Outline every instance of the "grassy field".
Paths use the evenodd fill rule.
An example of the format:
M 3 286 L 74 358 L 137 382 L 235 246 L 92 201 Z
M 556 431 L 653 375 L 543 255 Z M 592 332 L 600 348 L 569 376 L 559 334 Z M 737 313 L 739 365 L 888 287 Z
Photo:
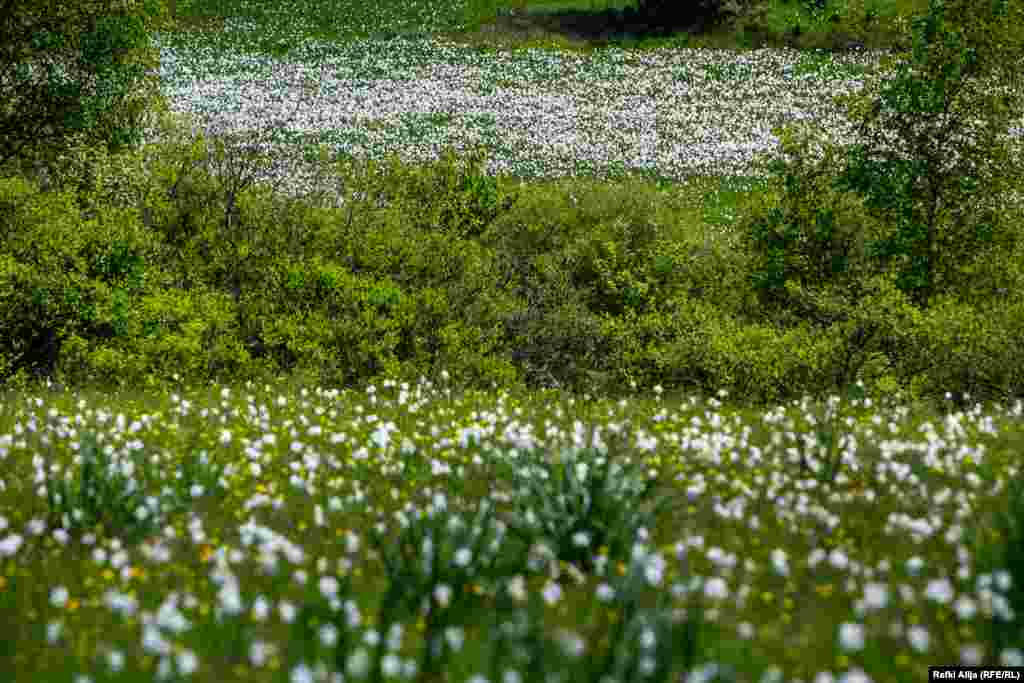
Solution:
M 660 389 L 613 398 L 554 390 L 467 390 L 444 374 L 432 380 L 327 388 L 301 382 L 182 385 L 163 391 L 50 387 L 0 394 L 0 618 L 0 679 L 14 681 L 487 682 L 491 683 L 689 681 L 900 683 L 926 680 L 928 666 L 952 664 L 1024 666 L 1024 491 L 1020 489 L 1021 405 L 973 404 L 970 396 L 928 407 L 868 396 L 855 384 L 846 394 L 752 408 L 725 392 L 703 398 Z M 626 3 L 516 2 L 245 3 L 177 0 L 181 33 L 160 36 L 163 81 L 176 111 L 193 114 L 211 130 L 272 133 L 260 143 L 286 157 L 289 190 L 307 199 L 334 186 L 304 164 L 321 143 L 333 158 L 394 153 L 413 164 L 444 147 L 486 146 L 493 174 L 585 204 L 628 176 L 653 188 L 680 230 L 699 240 L 730 240 L 730 227 L 762 186 L 751 160 L 777 143 L 771 127 L 804 117 L 828 122 L 837 137 L 846 134 L 829 96 L 856 89 L 920 3 L 767 4 L 758 18 L 701 34 L 638 39 L 608 31 L 608 14 Z M 281 111 L 294 112 L 288 125 L 274 123 Z
M 567 680 L 676 680 L 795 681 L 915 681 L 938 663 L 1022 665 L 1015 611 L 1021 609 L 1019 511 L 1005 508 L 1006 489 L 1019 475 L 1020 405 L 935 415 L 869 401 L 796 402 L 765 411 L 735 411 L 718 401 L 647 396 L 618 402 L 557 394 L 459 393 L 427 383 L 342 392 L 282 386 L 192 389 L 168 396 L 19 395 L 6 397 L 0 409 L 0 452 L 4 460 L 1 614 L 18 628 L 6 638 L 2 669 L 9 680 L 83 681 L 536 680 L 557 671 Z

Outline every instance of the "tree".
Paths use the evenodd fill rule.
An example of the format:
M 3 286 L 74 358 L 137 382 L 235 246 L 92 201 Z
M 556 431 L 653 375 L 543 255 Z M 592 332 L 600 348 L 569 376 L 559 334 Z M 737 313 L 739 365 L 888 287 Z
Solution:
M 58 152 L 74 139 L 105 146 L 111 152 L 140 145 L 145 118 L 153 110 L 166 109 L 166 100 L 161 96 L 156 71 L 160 58 L 149 42 L 149 32 L 167 26 L 168 16 L 161 0 L 47 0 L 42 3 L 31 0 L 0 0 L 0 167 L 15 162 L 22 171 L 36 164 L 50 165 Z
M 846 166 L 838 179 L 838 187 L 860 194 L 871 212 L 891 226 L 886 234 L 869 245 L 873 255 L 898 272 L 897 285 L 922 307 L 934 296 L 968 284 L 976 266 L 998 249 L 1010 249 L 1019 231 L 1005 220 L 1008 196 L 1019 184 L 1021 165 L 1019 147 L 1008 131 L 1020 119 L 1021 105 L 1022 12 L 1021 0 L 930 0 L 928 14 L 913 21 L 913 50 L 895 59 L 895 68 L 864 94 L 846 100 L 861 141 L 849 149 Z
M 758 313 L 784 328 L 810 323 L 836 339 L 837 381 L 839 387 L 868 371 L 880 380 L 897 371 L 906 382 L 942 363 L 939 353 L 919 354 L 928 344 L 925 323 L 953 305 L 965 310 L 990 303 L 993 282 L 1011 282 L 1020 234 L 1012 201 L 1024 164 L 1009 128 L 1020 119 L 1020 63 L 1022 55 L 1021 0 L 930 0 L 928 14 L 913 21 L 913 49 L 890 58 L 858 94 L 842 97 L 857 134 L 852 144 L 837 144 L 815 126 L 791 126 L 779 131 L 782 153 L 768 163 L 769 190 L 760 197 L 761 205 L 745 217 L 742 233 L 750 260 L 750 278 L 759 295 Z
M 780 192 L 774 205 L 750 221 L 749 237 L 760 264 L 752 275 L 766 302 L 792 311 L 793 302 L 786 289 L 787 280 L 819 291 L 840 284 L 853 293 L 852 281 L 891 271 L 898 289 L 923 309 L 935 295 L 969 291 L 977 273 L 997 256 L 1009 254 L 1020 235 L 1008 204 L 1019 185 L 1023 165 L 1019 145 L 1009 131 L 1021 112 L 1020 62 L 1024 54 L 1020 0 L 930 0 L 929 13 L 913 21 L 913 49 L 892 57 L 860 93 L 840 98 L 855 126 L 855 143 L 843 146 L 824 141 L 824 135 L 812 136 L 797 144 L 799 126 L 781 131 L 784 156 L 768 165 Z M 853 205 L 841 221 L 839 209 L 849 200 L 862 204 L 867 216 L 860 220 Z

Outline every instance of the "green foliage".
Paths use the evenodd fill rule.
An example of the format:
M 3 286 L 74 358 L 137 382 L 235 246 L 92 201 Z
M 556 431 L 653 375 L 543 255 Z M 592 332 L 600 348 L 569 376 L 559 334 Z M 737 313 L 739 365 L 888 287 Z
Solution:
M 225 465 L 215 461 L 207 450 L 203 449 L 196 452 L 183 454 L 180 459 L 180 464 L 176 470 L 181 476 L 173 479 L 173 487 L 178 499 L 182 501 L 199 498 L 206 495 L 220 496 L 226 494 L 225 481 L 224 476 L 226 469 Z
M 313 371 L 323 367 L 325 381 L 348 383 L 383 372 L 417 376 L 427 365 L 449 363 L 451 372 L 499 381 L 514 380 L 514 370 L 490 354 L 496 343 L 494 316 L 508 306 L 507 297 L 491 290 L 489 256 L 479 247 L 433 224 L 408 224 L 407 215 L 422 215 L 407 202 L 393 201 L 383 209 L 394 176 L 401 173 L 394 162 L 380 174 L 375 164 L 339 164 L 336 168 L 348 196 L 344 210 L 308 207 L 274 198 L 267 191 L 254 187 L 232 194 L 231 174 L 239 175 L 239 148 L 223 148 L 223 166 L 229 177 L 223 181 L 187 171 L 203 153 L 181 149 L 182 161 L 159 172 L 177 188 L 178 205 L 157 218 L 169 239 L 182 245 L 177 256 L 196 265 L 188 270 L 211 287 L 229 290 L 237 303 L 242 336 L 256 357 L 268 359 L 285 370 Z M 225 208 L 233 202 L 234 211 L 229 215 L 214 208 L 223 201 Z M 464 245 L 453 249 L 453 239 Z
M 866 245 L 881 232 L 881 226 L 869 216 L 858 198 L 835 189 L 835 169 L 840 162 L 839 151 L 809 131 L 800 132 L 790 128 L 779 131 L 781 154 L 767 164 L 771 182 L 769 188 L 739 225 L 744 248 L 751 253 L 750 277 L 764 311 L 783 324 L 809 319 L 820 324 L 829 324 L 834 320 L 827 312 L 800 305 L 786 284 L 792 283 L 802 289 L 815 288 L 833 298 L 842 297 L 848 304 L 860 299 L 860 280 L 880 270 L 871 258 Z
M 116 537 L 131 545 L 150 535 L 159 528 L 166 513 L 180 507 L 181 501 L 164 501 L 150 497 L 146 489 L 142 488 L 133 474 L 143 477 L 147 460 L 139 453 L 115 461 L 111 459 L 108 446 L 99 448 L 94 434 L 85 433 L 81 441 L 80 454 L 81 462 L 77 477 L 68 477 L 55 481 L 47 479 L 45 486 L 50 511 L 49 528 L 62 528 L 75 534 L 98 530 L 108 537 Z
M 485 630 L 490 647 L 487 658 L 491 680 L 500 680 L 502 671 L 513 670 L 522 671 L 526 680 L 544 680 L 546 675 L 551 678 L 598 683 L 613 681 L 663 681 L 678 678 L 708 656 L 702 647 L 704 624 L 702 608 L 698 600 L 690 600 L 684 616 L 672 608 L 671 592 L 664 589 L 665 559 L 641 541 L 632 545 L 627 560 L 606 564 L 610 557 L 603 554 L 595 574 L 601 582 L 599 590 L 590 593 L 589 599 L 572 605 L 578 617 L 576 624 L 582 631 L 558 629 L 553 638 L 545 627 L 541 597 L 536 590 L 516 598 L 511 587 L 499 593 L 493 615 Z M 719 675 L 705 680 L 735 681 L 730 665 L 723 665 Z M 523 577 L 515 577 L 504 585 L 512 586 Z M 541 572 L 552 571 L 538 563 Z
M 915 19 L 912 53 L 896 62 L 894 70 L 866 93 L 847 100 L 862 141 L 848 151 L 847 163 L 837 178 L 837 186 L 862 196 L 870 211 L 888 225 L 886 234 L 870 242 L 870 253 L 898 272 L 898 287 L 923 306 L 935 295 L 969 288 L 974 264 L 1013 247 L 1018 235 L 1015 226 L 1004 221 L 1007 193 L 1019 185 L 1020 157 L 1007 133 L 1019 114 L 1020 95 L 1010 84 L 1015 83 L 1024 44 L 1017 30 L 1022 13 L 1019 3 L 1002 0 L 930 0 L 928 15 Z
M 113 339 L 86 333 L 70 333 L 63 340 L 61 356 L 56 373 L 71 382 L 98 383 L 105 386 L 124 387 L 133 384 L 153 385 L 169 381 L 175 375 L 204 380 L 252 377 L 260 376 L 271 370 L 266 364 L 255 363 L 239 338 L 235 313 L 228 296 L 199 287 L 188 292 L 169 290 L 149 293 L 131 299 L 131 306 L 122 306 L 121 335 Z
M 68 140 L 62 149 L 54 155 L 45 171 L 45 177 L 39 180 L 41 189 L 73 193 L 76 204 L 86 217 L 94 217 L 99 206 L 141 210 L 159 205 L 162 198 L 166 204 L 166 189 L 160 190 L 155 183 L 148 179 L 149 172 L 146 166 L 147 154 L 142 149 L 132 150 L 122 149 L 112 153 L 104 144 L 88 144 L 80 135 Z M 156 117 L 157 125 L 168 129 L 176 119 L 172 114 L 162 111 Z M 144 222 L 151 221 L 152 208 L 143 213 Z
M 318 582 L 309 582 L 301 600 L 294 620 L 291 625 L 288 642 L 289 651 L 297 653 L 299 657 L 308 660 L 321 657 L 332 662 L 336 670 L 342 671 L 357 641 L 358 630 L 350 623 L 347 610 L 336 609 L 336 605 L 354 605 L 351 575 L 346 573 L 335 574 L 329 573 L 324 576 L 337 581 L 337 592 L 328 600 L 318 586 Z M 338 640 L 330 647 L 320 637 L 321 629 L 326 625 L 333 626 Z
M 13 295 L 4 299 L 3 311 L 5 347 L 13 350 L 19 363 L 47 373 L 52 373 L 62 337 L 77 329 L 88 329 L 97 334 L 110 336 L 123 332 L 126 296 L 139 291 L 145 276 L 145 260 L 150 248 L 138 226 L 124 220 L 123 213 L 109 208 L 94 220 L 83 221 L 66 193 L 40 193 L 23 179 L 0 180 L 0 210 L 9 229 L 0 241 L 0 251 L 6 259 L 2 278 Z
M 1 262 L 0 288 L 10 293 L 0 306 L 5 354 L 5 378 L 21 370 L 77 382 L 92 381 L 117 384 L 167 377 L 182 370 L 207 376 L 221 372 L 229 376 L 247 359 L 234 334 L 224 335 L 235 325 L 231 309 L 225 307 L 226 297 L 200 287 L 187 292 L 168 288 L 167 272 L 160 265 L 163 249 L 131 210 L 101 205 L 93 218 L 84 218 L 68 192 L 41 192 L 26 180 L 11 178 L 0 181 L 0 212 L 11 229 L 0 241 Z
M 160 112 L 165 142 L 124 154 L 76 137 L 51 157 L 47 180 L 58 191 L 46 200 L 5 184 L 11 199 L 2 206 L 20 230 L 2 242 L 0 288 L 7 293 L 0 376 L 12 380 L 32 373 L 115 384 L 165 382 L 179 370 L 195 378 L 264 376 L 289 373 L 336 385 L 358 384 L 382 376 L 412 380 L 446 370 L 466 385 L 514 384 L 611 391 L 632 382 L 713 393 L 723 388 L 744 400 L 777 400 L 809 391 L 841 390 L 858 380 L 883 393 L 907 386 L 928 395 L 948 381 L 995 395 L 1017 387 L 1011 350 L 975 342 L 965 327 L 948 345 L 963 348 L 963 365 L 937 363 L 947 347 L 922 341 L 942 317 L 924 315 L 908 275 L 920 246 L 900 214 L 878 203 L 908 190 L 874 161 L 869 144 L 844 150 L 789 130 L 782 133 L 783 158 L 773 164 L 769 188 L 740 226 L 740 239 L 721 239 L 684 222 L 668 197 L 631 181 L 612 186 L 573 182 L 566 191 L 526 194 L 503 177 L 489 177 L 479 150 L 462 160 L 450 149 L 437 162 L 413 169 L 393 157 L 383 164 L 348 161 L 329 164 L 322 148 L 320 172 L 334 171 L 346 202 L 331 207 L 314 194 L 297 201 L 283 198 L 273 155 L 259 152 L 264 135 L 193 134 L 189 119 Z M 1016 215 L 1002 199 L 1013 185 L 1003 175 L 996 201 L 981 201 L 980 184 L 952 196 L 989 221 L 990 230 L 947 231 L 973 257 L 935 261 L 936 291 L 957 291 L 957 302 L 974 306 L 1023 282 L 1009 226 Z M 978 329 L 1015 336 L 1012 306 Z M 951 208 L 938 213 L 949 225 L 977 226 Z M 861 121 L 883 118 L 864 104 L 852 104 Z M 872 86 L 878 93 L 901 81 L 890 73 Z M 922 114 L 896 97 L 890 110 Z
M 453 240 L 439 233 L 424 233 L 399 221 L 400 210 L 393 207 L 368 214 L 354 223 L 341 223 L 343 212 L 323 210 L 320 232 L 306 231 L 304 239 L 310 239 L 309 256 L 304 259 L 281 253 L 258 260 L 260 277 L 250 285 L 261 295 L 240 298 L 240 312 L 246 323 L 245 334 L 283 369 L 322 370 L 325 381 L 344 383 L 362 381 L 380 373 L 414 378 L 423 373 L 434 375 L 444 369 L 459 377 L 464 375 L 481 382 L 515 380 L 513 368 L 493 355 L 498 343 L 497 317 L 510 306 L 510 297 L 492 289 L 492 256 L 471 241 Z M 241 221 L 259 222 L 259 234 L 270 236 L 301 230 L 299 213 L 275 222 L 273 213 L 254 209 L 251 215 L 244 210 Z M 329 261 L 318 254 L 334 254 Z
M 167 115 L 161 122 L 172 134 L 155 152 L 113 156 L 80 144 L 63 154 L 53 173 L 61 184 L 81 188 L 77 194 L 36 194 L 21 180 L 7 184 L 21 189 L 7 206 L 22 227 L 6 243 L 10 287 L 21 295 L 7 299 L 9 341 L 1 369 L 12 378 L 24 366 L 40 375 L 64 372 L 75 379 L 122 384 L 152 372 L 149 381 L 159 381 L 180 370 L 203 377 L 295 372 L 312 373 L 325 381 L 347 383 L 383 374 L 413 377 L 445 369 L 479 383 L 516 381 L 515 368 L 495 353 L 500 341 L 499 315 L 511 309 L 511 296 L 493 289 L 491 255 L 472 241 L 453 249 L 451 232 L 406 224 L 407 203 L 396 202 L 385 211 L 370 201 L 354 202 L 344 211 L 317 209 L 275 197 L 266 185 L 256 183 L 272 161 L 230 140 L 215 139 L 212 154 L 203 135 L 182 144 L 172 133 L 187 127 L 187 121 Z M 61 256 L 82 261 L 76 269 L 64 272 Z M 57 206 L 44 219 L 32 203 Z M 25 266 L 42 258 L 48 266 L 37 270 Z M 31 351 L 46 358 L 25 357 Z
M 332 376 L 330 380 L 344 383 L 366 375 L 372 376 L 385 369 L 394 369 L 395 351 L 401 340 L 402 328 L 410 324 L 416 307 L 415 300 L 406 297 L 387 279 L 361 274 L 352 274 L 333 265 L 320 265 L 313 263 L 285 266 L 273 291 L 276 295 L 248 318 L 259 321 L 259 337 L 270 352 L 275 354 L 276 364 L 288 371 L 300 365 L 308 370 L 324 366 Z
M 893 349 L 914 338 L 905 326 L 913 313 L 906 301 L 886 280 L 880 279 L 865 288 L 865 298 L 847 310 L 845 316 L 824 327 L 803 320 L 786 326 L 751 319 L 724 310 L 713 303 L 682 294 L 667 302 L 663 311 L 636 316 L 606 317 L 602 322 L 602 334 L 614 351 L 609 357 L 610 385 L 636 384 L 649 388 L 656 384 L 711 396 L 721 389 L 729 392 L 732 401 L 754 405 L 791 399 L 809 392 L 820 393 L 841 391 L 860 378 L 873 391 L 889 392 L 895 389 L 895 369 L 890 358 Z
M 665 214 L 657 209 L 657 197 L 634 183 L 570 197 L 560 193 L 541 194 L 523 199 L 481 236 L 482 243 L 495 250 L 500 260 L 501 281 L 527 304 L 506 319 L 505 328 L 514 345 L 513 356 L 528 365 L 531 373 L 549 383 L 581 383 L 585 380 L 584 367 L 598 362 L 609 354 L 599 332 L 602 317 L 657 310 L 672 295 L 682 278 L 684 259 Z
M 749 277 L 758 295 L 763 316 L 782 328 L 798 327 L 810 331 L 809 324 L 822 330 L 828 347 L 818 345 L 825 355 L 817 361 L 821 370 L 830 369 L 824 385 L 841 391 L 858 377 L 870 383 L 889 377 L 892 357 L 912 335 L 912 325 L 918 313 L 904 293 L 894 286 L 895 276 L 886 271 L 885 263 L 871 253 L 870 245 L 884 235 L 885 225 L 869 214 L 860 198 L 836 188 L 836 170 L 842 163 L 837 149 L 809 131 L 781 130 L 781 156 L 768 163 L 772 181 L 769 189 L 740 224 L 742 248 L 750 254 Z
M 382 595 L 377 622 L 384 633 L 393 625 L 417 616 L 426 600 L 424 639 L 420 670 L 431 674 L 442 671 L 451 652 L 443 637 L 446 627 L 467 623 L 482 600 L 471 589 L 470 583 L 500 578 L 515 571 L 515 567 L 500 566 L 504 529 L 494 518 L 494 506 L 488 499 L 483 500 L 469 519 L 450 509 L 443 500 L 428 503 L 425 510 L 413 510 L 411 520 L 404 511 L 395 514 L 401 528 L 392 534 L 384 534 L 375 526 L 370 528 L 369 538 L 383 565 L 387 586 Z M 380 665 L 385 649 L 383 641 L 378 645 L 373 671 L 373 680 L 380 680 Z
M 475 238 L 482 234 L 497 217 L 509 210 L 516 200 L 515 192 L 509 190 L 495 177 L 486 173 L 486 151 L 481 147 L 460 158 L 448 147 L 437 161 L 418 167 L 401 166 L 392 159 L 379 187 L 379 199 L 388 202 L 399 201 L 417 228 L 424 230 L 438 230 L 462 238 Z
M 948 27 L 946 3 L 932 2 L 929 14 L 915 23 L 915 50 L 872 81 L 865 94 L 845 100 L 863 141 L 845 148 L 823 141 L 819 132 L 781 130 L 781 154 L 768 163 L 772 188 L 741 224 L 742 244 L 750 259 L 750 277 L 767 319 L 784 328 L 812 323 L 834 344 L 822 358 L 832 377 L 826 386 L 844 387 L 857 378 L 891 388 L 901 384 L 919 396 L 933 395 L 951 387 L 967 387 L 983 396 L 1002 396 L 1018 387 L 1010 348 L 992 341 L 1016 336 L 1015 307 L 986 305 L 995 290 L 1005 292 L 1019 281 L 1016 216 L 1008 197 L 1017 184 L 1019 158 L 1007 136 L 1015 94 L 991 84 L 1012 81 L 1004 66 L 1019 38 L 1005 36 L 991 46 L 985 30 L 1009 10 L 982 2 L 969 13 L 973 20 Z M 957 16 L 966 11 L 966 0 L 947 10 Z M 939 296 L 943 307 L 926 310 Z
M 984 401 L 1001 400 L 1020 395 L 1024 380 L 1022 369 L 1021 339 L 1024 334 L 1024 304 L 1018 296 L 994 300 L 985 306 L 966 304 L 951 295 L 936 298 L 928 310 L 920 315 L 912 342 L 900 354 L 900 374 L 911 379 L 912 396 L 920 398 L 939 398 L 949 391 L 955 392 L 959 400 L 967 393 L 975 400 Z
M 835 338 L 815 333 L 807 324 L 781 331 L 772 325 L 745 323 L 708 306 L 695 306 L 680 310 L 679 323 L 694 331 L 665 345 L 655 357 L 672 384 L 686 383 L 709 395 L 723 389 L 740 401 L 769 402 L 784 400 L 800 393 L 806 386 L 829 386 L 830 357 L 834 354 Z
M 0 71 L 14 78 L 1 80 L 0 100 L 8 104 L 0 112 L 0 165 L 13 161 L 21 172 L 31 173 L 52 163 L 55 154 L 74 140 L 106 145 L 110 151 L 135 147 L 141 142 L 146 116 L 167 107 L 154 72 L 159 56 L 150 46 L 148 33 L 162 26 L 165 16 L 161 0 L 147 0 L 141 3 L 106 3 L 86 2 L 48 7 L 40 14 L 28 5 L 8 14 L 0 24 L 0 42 L 6 49 L 0 53 Z
M 584 572 L 591 572 L 595 549 L 603 548 L 613 562 L 627 559 L 639 528 L 654 528 L 659 514 L 663 513 L 668 500 L 652 496 L 655 483 L 646 478 L 641 466 L 606 451 L 563 449 L 558 456 L 552 457 L 545 453 L 529 452 L 525 454 L 526 464 L 512 469 L 515 512 L 509 523 L 509 530 L 528 544 L 533 540 L 545 542 L 559 561 L 571 562 Z

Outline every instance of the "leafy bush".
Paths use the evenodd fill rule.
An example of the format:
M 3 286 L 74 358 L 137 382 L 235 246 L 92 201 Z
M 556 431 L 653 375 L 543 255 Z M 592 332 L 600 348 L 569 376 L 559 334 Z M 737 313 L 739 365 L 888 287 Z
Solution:
M 482 383 L 515 381 L 515 372 L 509 363 L 502 363 L 492 352 L 501 343 L 495 320 L 510 306 L 509 297 L 493 289 L 491 256 L 472 241 L 458 241 L 460 248 L 452 248 L 452 239 L 439 233 L 424 233 L 403 223 L 399 206 L 369 211 L 359 222 L 344 226 L 340 221 L 344 212 L 335 210 L 329 219 L 324 211 L 320 231 L 307 231 L 305 239 L 311 240 L 307 258 L 267 255 L 252 289 L 260 294 L 243 297 L 238 308 L 246 326 L 243 331 L 257 357 L 270 358 L 280 369 L 322 372 L 323 381 L 345 383 L 362 381 L 379 374 L 405 378 L 437 374 L 443 369 Z M 241 221 L 257 223 L 259 233 L 281 232 L 291 230 L 293 217 L 276 222 L 272 214 L 245 210 Z M 329 261 L 321 254 L 333 254 Z
M 914 52 L 874 78 L 864 94 L 845 99 L 863 141 L 842 149 L 810 131 L 783 130 L 781 155 L 768 163 L 772 190 L 741 224 L 743 247 L 750 257 L 750 276 L 768 320 L 784 329 L 811 323 L 833 339 L 834 347 L 822 357 L 839 389 L 865 372 L 890 389 L 900 384 L 920 396 L 969 386 L 989 397 L 1019 390 L 1019 378 L 1003 364 L 1017 362 L 1004 345 L 997 349 L 987 340 L 1015 337 L 1015 306 L 995 307 L 985 304 L 994 290 L 1006 292 L 1020 279 L 1015 221 L 1019 214 L 1009 203 L 1020 163 L 1007 134 L 1013 96 L 990 84 L 1007 77 L 1003 61 L 1021 47 L 1016 35 L 996 46 L 985 32 L 1009 11 L 1002 3 L 934 0 L 927 16 L 916 21 Z M 947 16 L 972 16 L 972 21 L 948 25 Z M 942 309 L 927 311 L 930 302 L 942 300 Z
M 73 198 L 67 193 L 41 193 L 28 181 L 12 178 L 0 181 L 0 213 L 9 229 L 0 240 L 0 253 L 4 258 L 4 268 L 0 277 L 10 294 L 0 306 L 0 317 L 3 321 L 3 347 L 13 354 L 11 369 L 24 368 L 38 373 L 53 374 L 62 339 L 75 331 L 108 337 L 124 334 L 129 300 L 143 288 L 147 274 L 147 257 L 152 254 L 153 246 L 145 233 L 117 210 L 108 209 L 92 220 L 84 222 L 73 204 Z
M 182 277 L 228 293 L 237 304 L 239 332 L 252 355 L 281 370 L 319 374 L 324 381 L 346 383 L 383 373 L 416 377 L 445 362 L 453 374 L 465 373 L 481 381 L 514 381 L 512 366 L 493 358 L 495 309 L 508 308 L 500 293 L 493 293 L 487 252 L 467 241 L 462 248 L 451 248 L 463 228 L 470 233 L 479 228 L 481 201 L 495 197 L 492 182 L 470 172 L 467 195 L 453 186 L 454 204 L 437 205 L 433 214 L 416 203 L 444 197 L 412 182 L 407 188 L 395 179 L 407 176 L 394 158 L 383 170 L 373 163 L 342 162 L 334 166 L 347 197 L 345 208 L 306 205 L 271 194 L 274 188 L 251 185 L 267 159 L 254 155 L 246 173 L 242 147 L 217 144 L 215 155 L 227 177 L 218 181 L 196 166 L 206 157 L 201 136 L 190 148 L 178 146 L 177 157 L 157 167 L 157 176 L 172 184 L 176 202 L 154 220 L 168 240 L 182 245 L 175 256 Z M 468 227 L 457 218 L 469 205 Z M 429 214 L 438 220 L 411 219 Z M 474 196 L 472 207 L 462 200 Z M 451 184 L 455 176 L 441 174 Z
M 249 361 L 231 329 L 236 326 L 231 308 L 225 306 L 224 297 L 202 286 L 185 292 L 173 287 L 174 273 L 166 268 L 165 251 L 157 235 L 140 225 L 136 211 L 99 202 L 89 219 L 84 217 L 70 192 L 41 192 L 28 181 L 12 178 L 0 181 L 0 210 L 11 229 L 0 242 L 2 289 L 11 293 L 0 306 L 6 377 L 25 372 L 75 382 L 96 382 L 105 386 L 119 386 L 129 382 L 148 383 L 184 371 L 206 377 L 213 375 L 231 376 Z
M 516 200 L 516 193 L 507 189 L 499 179 L 486 173 L 486 152 L 483 148 L 474 150 L 460 159 L 452 148 L 446 148 L 438 160 L 421 167 L 412 167 L 391 163 L 378 188 L 379 198 L 389 202 L 398 201 L 414 226 L 425 231 L 439 230 L 461 238 L 474 238 L 482 234 L 497 217 L 509 210 Z
M 253 360 L 239 338 L 235 311 L 228 296 L 203 287 L 184 292 L 170 288 L 132 297 L 122 320 L 122 334 L 116 339 L 72 333 L 64 339 L 57 374 L 74 383 L 97 383 L 103 386 L 122 387 L 131 384 L 154 385 L 170 381 L 176 374 L 195 381 L 257 378 L 274 371 L 273 367 Z
M 802 289 L 813 289 L 849 305 L 860 299 L 860 282 L 881 270 L 868 252 L 868 244 L 880 234 L 882 226 L 869 216 L 858 198 L 834 188 L 836 169 L 841 163 L 838 151 L 810 130 L 790 129 L 781 130 L 780 154 L 767 163 L 770 186 L 739 225 L 743 248 L 750 253 L 749 271 L 752 284 L 757 292 L 762 310 L 776 322 L 784 325 L 806 320 L 825 325 L 832 323 L 835 316 L 806 304 L 806 298 L 795 297 L 790 283 Z
M 9 335 L 0 367 L 8 377 L 23 369 L 48 376 L 59 370 L 77 381 L 123 382 L 161 379 L 180 370 L 198 377 L 257 376 L 296 371 L 344 384 L 384 373 L 416 378 L 441 367 L 483 383 L 516 381 L 515 369 L 493 351 L 500 343 L 498 315 L 511 309 L 511 298 L 494 288 L 489 251 L 471 242 L 453 250 L 453 232 L 435 225 L 409 225 L 410 202 L 395 202 L 386 209 L 363 202 L 357 217 L 353 203 L 344 210 L 306 206 L 273 194 L 274 188 L 255 183 L 273 161 L 233 142 L 215 138 L 211 152 L 203 135 L 187 138 L 187 119 L 167 115 L 160 121 L 169 140 L 141 154 L 113 156 L 79 144 L 63 154 L 53 172 L 55 187 L 71 191 L 36 193 L 26 181 L 6 181 L 14 194 L 5 206 L 20 229 L 5 242 L 6 287 L 19 294 L 5 300 Z M 60 221 L 24 205 L 32 197 L 34 202 L 59 205 Z M 76 258 L 82 262 L 78 268 L 64 271 Z M 38 272 L 25 264 L 46 263 Z
M 480 240 L 498 254 L 501 286 L 510 288 L 525 305 L 505 318 L 505 328 L 516 360 L 526 365 L 528 374 L 549 384 L 582 384 L 587 381 L 587 371 L 606 366 L 612 350 L 600 333 L 601 320 L 659 310 L 683 283 L 694 284 L 694 273 L 685 273 L 686 247 L 682 247 L 668 214 L 659 210 L 657 195 L 634 183 L 589 192 L 573 204 L 562 192 L 539 193 L 522 199 L 508 213 L 498 218 Z
M 797 396 L 813 387 L 817 392 L 831 385 L 836 347 L 835 335 L 821 333 L 807 324 L 782 330 L 770 324 L 747 323 L 707 305 L 692 303 L 676 312 L 676 326 L 688 332 L 648 353 L 669 386 L 686 385 L 708 396 L 723 389 L 740 402 L 774 402 Z
M 912 343 L 905 347 L 899 357 L 900 374 L 908 378 L 912 397 L 924 399 L 940 399 L 947 392 L 953 393 L 960 404 L 967 394 L 975 401 L 999 401 L 1024 396 L 1024 358 L 1020 351 L 1024 333 L 1024 304 L 1018 296 L 1003 300 L 995 300 L 984 306 L 961 303 L 953 295 L 934 298 L 931 307 L 919 317 Z

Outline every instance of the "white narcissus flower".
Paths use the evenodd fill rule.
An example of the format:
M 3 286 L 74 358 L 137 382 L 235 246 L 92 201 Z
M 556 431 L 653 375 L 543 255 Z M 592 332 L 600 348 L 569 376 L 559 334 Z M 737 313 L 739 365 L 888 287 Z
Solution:
M 714 599 L 725 599 L 729 594 L 729 590 L 725 581 L 720 577 L 713 577 L 706 582 L 704 586 L 704 595 L 709 598 Z
M 440 584 L 435 587 L 433 594 L 435 600 L 441 608 L 447 608 L 450 603 L 452 592 L 451 587 L 445 584 Z
M 557 604 L 561 597 L 562 593 L 561 587 L 556 583 L 550 580 L 543 589 L 542 594 L 544 601 L 550 606 Z
M 862 624 L 846 622 L 840 625 L 839 632 L 839 644 L 842 649 L 849 652 L 859 651 L 863 649 L 865 644 L 865 630 Z

